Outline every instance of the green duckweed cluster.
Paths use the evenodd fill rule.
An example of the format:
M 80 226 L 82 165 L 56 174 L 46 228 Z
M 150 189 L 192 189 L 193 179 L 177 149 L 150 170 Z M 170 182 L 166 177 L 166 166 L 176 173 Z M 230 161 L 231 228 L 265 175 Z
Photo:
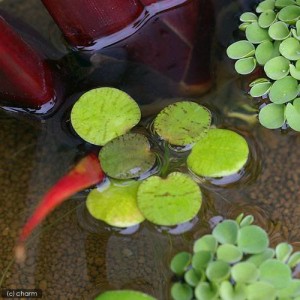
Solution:
M 261 124 L 267 128 L 272 129 L 280 128 L 285 124 L 296 131 L 300 131 L 300 100 L 299 96 L 300 66 L 300 0 L 266 0 L 259 3 L 256 9 L 256 13 L 250 12 L 243 13 L 240 17 L 241 24 L 239 28 L 244 31 L 246 39 L 234 43 L 227 48 L 227 55 L 231 58 L 236 60 L 235 69 L 239 74 L 246 75 L 255 71 L 258 65 L 263 68 L 265 76 L 261 77 L 250 83 L 250 95 L 253 97 L 259 97 L 267 95 L 270 103 L 261 108 L 259 114 L 259 120 Z
M 300 261 L 300 252 L 293 252 L 292 246 L 287 243 L 280 243 L 274 249 L 269 247 L 269 241 L 267 233 L 260 227 L 253 224 L 254 219 L 251 215 L 244 217 L 242 213 L 236 220 L 225 220 L 217 225 L 210 234 L 206 235 L 195 241 L 193 248 L 193 253 L 181 252 L 174 256 L 170 264 L 171 269 L 176 275 L 178 282 L 174 283 L 171 289 L 171 295 L 174 300 L 211 300 L 215 299 L 230 300 L 283 300 L 300 299 L 300 279 L 293 279 L 293 271 Z

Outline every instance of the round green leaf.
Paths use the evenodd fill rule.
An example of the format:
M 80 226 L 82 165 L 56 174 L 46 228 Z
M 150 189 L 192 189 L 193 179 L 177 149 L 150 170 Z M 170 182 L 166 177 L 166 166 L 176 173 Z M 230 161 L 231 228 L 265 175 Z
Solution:
M 282 104 L 290 101 L 296 98 L 298 94 L 299 90 L 298 85 L 298 81 L 292 77 L 291 76 L 287 76 L 283 78 L 276 81 L 275 81 L 270 90 L 269 95 L 271 101 L 277 104 Z
M 170 268 L 174 274 L 181 275 L 187 270 L 191 263 L 192 257 L 192 256 L 190 253 L 186 252 L 181 252 L 177 254 L 176 254 L 171 261 Z
M 196 216 L 200 209 L 202 201 L 202 195 L 199 186 L 187 175 L 178 172 L 174 172 L 164 179 L 157 176 L 150 177 L 141 183 L 139 188 L 137 197 L 138 201 L 138 207 L 145 217 L 146 219 L 155 224 L 160 225 L 171 226 L 189 221 Z
M 252 86 L 249 93 L 253 97 L 260 97 L 267 94 L 269 91 L 272 85 L 273 84 L 269 82 L 265 82 L 263 83 L 258 83 Z
M 291 269 L 290 269 L 288 265 L 278 260 L 274 259 L 270 259 L 262 263 L 259 268 L 260 274 L 260 280 L 263 281 L 267 282 L 273 285 L 276 289 L 280 289 L 285 288 L 291 283 L 292 279 Z
M 240 40 L 242 41 L 238 41 L 230 45 L 227 49 L 227 56 L 233 59 L 238 59 L 245 58 L 251 56 L 253 56 L 255 52 L 255 48 L 253 44 L 246 40 Z
M 280 20 L 289 24 L 295 24 L 296 22 L 300 17 L 300 7 L 296 5 L 290 5 L 281 9 L 278 14 L 278 17 Z
M 276 298 L 276 289 L 270 284 L 266 282 L 264 282 L 258 281 L 247 286 L 246 289 L 247 300 L 267 300 L 265 299 L 271 300 L 275 300 Z
M 235 68 L 236 72 L 243 75 L 250 74 L 256 67 L 256 62 L 255 58 L 251 57 L 249 57 L 247 58 L 239 59 L 235 64 Z
M 211 115 L 210 111 L 203 106 L 193 102 L 187 101 L 182 101 L 170 105 L 165 108 L 159 113 L 155 119 L 154 124 L 154 128 L 157 133 L 165 140 L 174 145 L 178 145 L 182 146 L 194 143 L 202 138 L 207 132 L 211 124 Z
M 224 244 L 235 244 L 237 240 L 237 237 L 239 229 L 237 222 L 232 220 L 224 220 L 224 221 L 218 224 L 214 229 L 212 233 L 213 235 L 219 243 Z
M 252 255 L 247 259 L 247 261 L 252 263 L 256 265 L 258 267 L 265 261 L 274 257 L 275 255 L 275 250 L 271 248 L 267 248 L 266 250 L 258 254 Z
M 140 134 L 133 133 L 129 133 L 119 137 L 111 141 L 104 146 L 101 150 L 99 154 L 101 165 L 104 171 L 108 176 L 119 179 L 125 179 L 138 177 L 152 168 L 155 163 L 156 159 L 155 155 L 150 149 L 150 145 L 148 139 L 144 136 Z
M 219 260 L 217 260 L 209 263 L 206 270 L 206 275 L 209 280 L 213 282 L 220 282 L 228 278 L 230 273 L 230 268 L 229 264 L 223 261 Z
M 297 299 L 293 297 L 299 297 L 300 295 L 300 280 L 298 279 L 293 279 L 289 285 L 285 288 L 278 290 L 277 294 L 280 300 L 281 299 Z
M 212 261 L 213 257 L 213 255 L 211 252 L 207 251 L 199 251 L 193 255 L 192 262 L 192 267 L 198 272 L 206 271 L 205 270 L 208 264 Z
M 283 78 L 288 75 L 289 71 L 289 64 L 290 64 L 289 60 L 281 56 L 279 56 L 269 60 L 265 65 L 264 68 L 266 75 L 270 78 L 274 80 L 277 80 Z
M 184 278 L 187 284 L 188 284 L 192 287 L 196 287 L 200 281 L 201 280 L 201 276 L 193 269 L 188 270 L 185 274 L 184 277 Z
M 290 37 L 283 41 L 282 42 L 279 47 L 279 50 L 281 54 L 285 57 L 290 60 L 299 60 L 300 58 L 300 42 L 296 39 L 292 37 Z
M 294 253 L 293 253 L 290 257 L 288 261 L 288 265 L 292 268 L 293 268 L 298 264 L 300 263 L 300 252 L 298 251 Z
M 103 293 L 95 298 L 94 300 L 154 300 L 156 299 L 152 297 L 143 293 L 137 291 L 125 290 L 120 290 L 118 291 L 108 291 Z
M 269 27 L 268 33 L 271 38 L 275 40 L 283 40 L 289 37 L 290 36 L 290 32 L 288 26 L 283 22 L 279 21 L 274 23 Z
M 293 104 L 289 103 L 287 104 L 285 112 L 287 121 L 290 127 L 296 131 L 300 131 L 300 98 L 298 98 L 293 101 Z
M 82 95 L 72 108 L 71 115 L 71 122 L 74 129 L 81 138 L 90 143 L 103 146 L 104 145 L 111 140 L 127 132 L 139 122 L 141 117 L 141 113 L 138 105 L 129 95 L 122 91 L 114 88 L 105 87 L 91 90 Z
M 231 275 L 234 281 L 238 283 L 251 283 L 256 281 L 259 275 L 258 269 L 257 269 L 256 265 L 250 262 L 242 262 L 235 264 L 231 269 Z
M 276 0 L 275 5 L 278 8 L 283 8 L 283 7 L 295 4 L 295 1 L 293 0 Z
M 268 35 L 268 30 L 260 27 L 257 22 L 253 22 L 255 23 L 251 23 L 246 29 L 246 37 L 248 41 L 254 44 L 258 44 L 268 40 L 270 40 L 269 33 Z
M 269 41 L 265 41 L 257 46 L 255 53 L 255 57 L 257 61 L 257 63 L 261 65 L 265 65 L 270 59 L 274 57 L 274 54 L 276 54 L 275 48 L 273 43 Z
M 245 31 L 246 29 L 251 23 L 246 22 L 241 24 L 240 24 L 238 28 L 242 31 Z
M 242 259 L 243 255 L 242 251 L 237 247 L 235 245 L 229 244 L 222 244 L 224 245 L 220 245 L 217 250 L 217 258 L 220 260 L 222 260 L 231 264 L 239 261 Z
M 87 208 L 91 215 L 95 218 L 103 221 L 110 225 L 123 228 L 135 225 L 140 223 L 144 221 L 144 217 L 139 210 L 136 203 L 137 191 L 139 186 L 139 182 L 131 182 L 126 185 L 118 185 L 112 182 L 109 187 L 102 191 L 100 191 L 97 189 L 92 190 L 89 194 L 86 202 Z
M 216 251 L 217 247 L 217 241 L 213 235 L 211 235 L 207 234 L 209 235 L 204 235 L 204 236 L 195 241 L 193 248 L 194 253 L 198 252 L 199 251 L 209 251 L 213 253 Z
M 290 256 L 293 250 L 293 247 L 289 244 L 285 242 L 278 244 L 275 249 L 276 257 L 279 260 L 283 262 L 286 262 Z
M 219 177 L 231 175 L 237 173 L 246 163 L 248 159 L 249 151 L 248 145 L 245 139 L 240 135 L 232 131 L 224 129 L 211 129 L 206 136 L 193 147 L 191 152 L 187 159 L 187 166 L 197 175 L 205 177 Z
M 261 13 L 269 10 L 273 10 L 275 6 L 275 0 L 267 0 L 260 2 L 256 9 L 257 14 L 258 13 Z
M 263 12 L 259 17 L 258 19 L 258 23 L 261 28 L 267 28 L 272 24 L 275 22 L 276 18 L 276 13 L 273 11 L 268 10 L 268 11 Z
M 242 22 L 246 22 L 249 23 L 256 22 L 258 18 L 257 15 L 251 12 L 247 12 L 243 13 L 240 17 L 240 21 Z
M 183 283 L 176 283 L 172 285 L 171 290 L 171 294 L 173 299 L 176 300 L 191 300 L 193 297 L 193 291 L 191 287 L 187 284 Z
M 250 225 L 254 222 L 254 217 L 251 215 L 249 215 L 245 217 L 241 220 L 240 225 L 240 227 L 242 227 Z
M 255 225 L 250 225 L 241 228 L 238 233 L 237 242 L 238 247 L 245 253 L 250 254 L 257 254 L 266 250 L 269 244 L 269 241 L 267 233 L 260 227 Z
M 265 127 L 269 129 L 276 129 L 282 127 L 285 121 L 285 106 L 281 104 L 278 104 L 272 103 L 265 106 L 260 110 L 259 115 L 259 120 L 261 124 Z
M 234 288 L 231 282 L 227 281 L 223 281 L 220 286 L 219 292 L 222 300 L 245 300 L 246 298 L 245 289 L 245 285 L 241 284 L 235 284 Z
M 197 300 L 217 300 L 218 294 L 218 289 L 216 285 L 210 284 L 207 282 L 200 282 L 195 289 L 195 295 Z
M 300 69 L 297 68 L 292 64 L 289 65 L 290 69 L 290 75 L 294 78 L 298 80 L 300 80 Z

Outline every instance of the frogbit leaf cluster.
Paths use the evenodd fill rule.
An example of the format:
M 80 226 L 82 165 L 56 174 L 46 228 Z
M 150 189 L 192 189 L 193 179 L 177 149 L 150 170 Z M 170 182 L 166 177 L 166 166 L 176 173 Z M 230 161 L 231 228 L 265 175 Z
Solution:
M 164 173 L 160 176 L 154 175 L 157 157 L 152 148 L 162 148 L 161 144 L 184 147 L 188 146 L 193 149 L 187 156 L 186 165 L 194 174 L 204 177 L 221 177 L 235 174 L 246 164 L 249 154 L 248 144 L 244 138 L 235 132 L 224 129 L 210 129 L 211 123 L 211 112 L 206 108 L 196 103 L 189 101 L 177 102 L 168 106 L 159 113 L 154 120 L 153 125 L 155 133 L 160 139 L 149 139 L 150 131 L 143 134 L 129 131 L 139 122 L 141 114 L 138 104 L 125 93 L 113 88 L 99 88 L 82 95 L 71 111 L 71 121 L 75 130 L 82 138 L 91 143 L 102 146 L 99 153 L 101 166 L 107 177 L 106 182 L 89 193 L 86 204 L 89 212 L 94 217 L 116 227 L 129 227 L 140 223 L 146 219 L 157 225 L 171 226 L 186 222 L 195 217 L 201 208 L 202 196 L 199 185 L 188 175 L 180 172 Z
M 257 79 L 250 84 L 250 95 L 253 97 L 260 97 L 267 94 L 270 102 L 259 111 L 259 120 L 261 124 L 267 128 L 272 129 L 281 128 L 286 122 L 293 130 L 300 131 L 300 121 L 299 98 L 300 87 L 299 83 L 300 79 L 300 0 L 266 0 L 259 3 L 256 9 L 256 13 L 248 12 L 243 13 L 240 17 L 241 24 L 239 28 L 244 31 L 246 39 L 234 43 L 227 48 L 227 55 L 231 58 L 236 60 L 235 69 L 239 74 L 246 75 L 252 73 L 258 65 L 264 69 L 265 77 Z
M 189 300 L 193 299 L 204 300 L 220 299 L 225 300 L 279 300 L 300 299 L 300 280 L 292 277 L 293 270 L 300 262 L 300 252 L 293 252 L 292 246 L 287 243 L 280 243 L 274 249 L 269 247 L 269 239 L 267 233 L 260 227 L 253 224 L 254 218 L 250 215 L 245 217 L 242 213 L 236 220 L 225 220 L 217 225 L 210 234 L 205 235 L 195 241 L 192 254 L 188 252 L 181 252 L 174 256 L 171 262 L 170 267 L 179 280 L 171 287 L 171 295 L 174 300 Z

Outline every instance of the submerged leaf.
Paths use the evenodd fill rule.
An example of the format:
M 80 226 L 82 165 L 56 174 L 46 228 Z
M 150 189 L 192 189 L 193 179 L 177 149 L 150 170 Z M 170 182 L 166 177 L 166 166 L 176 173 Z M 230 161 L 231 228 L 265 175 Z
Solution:
M 174 172 L 164 179 L 157 176 L 153 176 L 142 182 L 138 190 L 138 207 L 148 221 L 158 225 L 173 226 L 190 220 L 196 216 L 200 209 L 202 201 L 202 195 L 199 186 L 187 175 L 178 172 Z
M 122 91 L 114 88 L 105 87 L 91 90 L 83 94 L 75 104 L 71 112 L 71 122 L 74 129 L 81 138 L 90 143 L 103 146 L 104 145 L 111 140 L 127 132 L 139 122 L 141 117 L 141 113 L 138 105 L 129 95 Z
M 206 108 L 196 103 L 188 101 L 182 101 L 170 105 L 165 108 L 159 113 L 155 119 L 154 124 L 154 128 L 157 133 L 165 140 L 174 145 L 182 146 L 197 142 L 199 140 L 206 134 L 210 126 L 211 122 L 211 115 L 210 111 Z

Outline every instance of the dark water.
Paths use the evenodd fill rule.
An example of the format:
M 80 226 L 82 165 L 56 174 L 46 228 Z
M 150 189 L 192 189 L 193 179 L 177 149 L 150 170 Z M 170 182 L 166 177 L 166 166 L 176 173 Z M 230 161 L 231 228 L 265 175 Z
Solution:
M 159 228 L 145 222 L 139 226 L 125 230 L 116 230 L 92 219 L 87 212 L 84 203 L 86 192 L 78 194 L 55 210 L 32 235 L 27 246 L 28 255 L 24 265 L 15 264 L 13 253 L 16 239 L 20 229 L 46 190 L 50 187 L 72 166 L 74 159 L 84 148 L 68 133 L 63 133 L 59 123 L 49 121 L 42 124 L 17 119 L 0 111 L 0 235 L 1 239 L 0 256 L 0 288 L 41 288 L 43 292 L 43 299 L 92 299 L 95 295 L 108 289 L 130 288 L 147 292 L 162 300 L 169 299 L 169 286 L 172 276 L 168 269 L 169 259 L 180 249 L 191 249 L 192 241 L 210 230 L 211 226 L 222 218 L 236 217 L 241 212 L 254 215 L 257 223 L 264 227 L 270 235 L 272 244 L 287 240 L 300 250 L 300 207 L 298 203 L 300 199 L 299 185 L 300 181 L 299 154 L 300 139 L 298 134 L 287 131 L 272 131 L 262 128 L 257 122 L 255 114 L 255 103 L 242 90 L 243 83 L 233 72 L 232 63 L 224 57 L 224 47 L 234 36 L 232 23 L 239 7 L 237 2 L 232 1 L 220 11 L 217 23 L 217 36 L 213 61 L 214 86 L 208 93 L 196 99 L 212 110 L 214 117 L 213 123 L 218 127 L 234 129 L 246 137 L 251 149 L 251 159 L 243 171 L 229 181 L 200 182 L 204 195 L 203 205 L 197 218 L 186 224 L 173 228 Z M 26 19 L 30 14 L 36 16 L 32 22 L 41 22 L 40 28 L 47 38 L 53 39 L 60 45 L 57 35 L 53 33 L 50 17 L 42 10 L 38 1 L 21 2 L 4 0 L 0 6 L 10 10 L 16 4 L 18 14 Z M 174 94 L 172 99 L 163 100 L 156 98 L 154 103 L 142 105 L 144 115 L 150 115 L 174 100 Z M 134 83 L 130 82 L 127 89 L 135 89 Z M 184 168 L 181 164 L 172 166 L 176 168 Z M 176 158 L 176 153 L 171 151 Z

